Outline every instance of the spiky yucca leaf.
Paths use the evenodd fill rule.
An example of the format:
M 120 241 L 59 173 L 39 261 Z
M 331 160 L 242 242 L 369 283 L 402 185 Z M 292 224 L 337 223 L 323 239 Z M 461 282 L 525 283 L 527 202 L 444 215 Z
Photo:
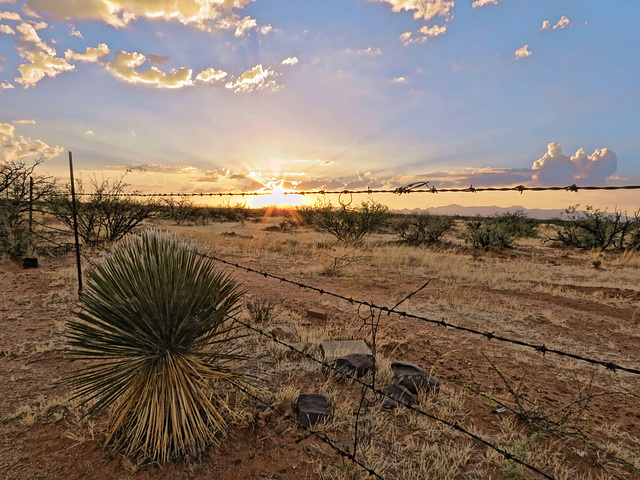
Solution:
M 68 344 L 70 356 L 90 360 L 89 365 L 78 370 L 70 379 L 79 397 L 90 404 L 89 412 L 93 414 L 110 408 L 106 441 L 128 455 L 160 462 L 200 453 L 223 433 L 226 425 L 220 410 L 221 406 L 210 386 L 210 380 L 233 377 L 234 373 L 225 365 L 234 357 L 226 348 L 231 337 L 224 318 L 237 307 L 241 293 L 233 280 L 216 270 L 211 261 L 198 255 L 192 246 L 169 234 L 149 231 L 140 236 L 127 239 L 90 272 L 76 320 L 69 322 Z

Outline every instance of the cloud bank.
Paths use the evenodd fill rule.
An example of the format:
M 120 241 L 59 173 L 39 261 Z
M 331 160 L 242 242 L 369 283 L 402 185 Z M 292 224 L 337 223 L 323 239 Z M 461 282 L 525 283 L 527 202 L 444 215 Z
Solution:
M 62 153 L 64 149 L 59 146 L 51 146 L 39 140 L 34 140 L 20 136 L 15 136 L 15 126 L 5 123 L 0 123 L 0 161 L 10 161 L 19 160 L 25 157 L 36 155 L 41 155 L 45 158 L 52 158 Z

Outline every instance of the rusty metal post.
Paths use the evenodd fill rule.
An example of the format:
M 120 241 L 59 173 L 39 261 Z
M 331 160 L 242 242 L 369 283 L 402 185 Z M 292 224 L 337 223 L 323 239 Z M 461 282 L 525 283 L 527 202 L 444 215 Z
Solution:
M 82 279 L 82 271 L 79 239 L 77 215 L 77 209 L 75 189 L 75 183 L 73 169 L 72 151 L 68 151 L 69 158 L 70 178 L 70 182 L 72 202 L 72 209 L 76 256 L 78 284 L 78 297 L 82 295 L 83 286 Z

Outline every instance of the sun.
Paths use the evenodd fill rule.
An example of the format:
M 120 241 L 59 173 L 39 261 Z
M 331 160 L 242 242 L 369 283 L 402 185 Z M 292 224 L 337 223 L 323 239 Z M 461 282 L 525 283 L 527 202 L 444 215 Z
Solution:
M 261 194 L 256 196 L 251 199 L 250 203 L 252 207 L 259 208 L 270 206 L 285 207 L 301 206 L 303 202 L 303 196 L 295 193 L 295 191 L 283 188 L 283 180 L 281 180 L 276 182 L 272 181 L 266 183 L 264 187 L 256 191 Z

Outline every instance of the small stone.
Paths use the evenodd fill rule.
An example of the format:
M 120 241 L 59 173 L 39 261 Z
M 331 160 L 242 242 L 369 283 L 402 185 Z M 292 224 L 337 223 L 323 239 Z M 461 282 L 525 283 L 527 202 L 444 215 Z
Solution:
M 317 394 L 300 394 L 297 401 L 297 420 L 300 425 L 307 427 L 320 423 L 324 423 L 330 419 L 332 414 L 331 410 L 331 406 L 323 395 Z
M 436 389 L 440 387 L 441 383 L 437 378 L 432 376 L 425 370 L 416 364 L 405 361 L 396 361 L 391 363 L 391 366 L 394 376 L 400 380 L 399 384 L 406 388 L 414 394 L 417 394 L 419 390 Z
M 38 258 L 34 257 L 24 257 L 22 260 L 22 265 L 23 269 L 27 269 L 38 268 Z
M 370 349 L 364 341 L 365 340 L 326 340 L 321 342 L 320 346 L 325 359 L 334 359 L 352 354 L 360 354 L 371 355 L 372 353 Z
M 321 320 L 327 320 L 328 316 L 326 310 L 320 309 L 308 309 L 307 312 L 307 317 L 309 318 Z
M 279 340 L 285 340 L 293 342 L 300 342 L 300 338 L 298 335 L 297 331 L 294 327 L 284 326 L 280 326 L 274 327 L 267 332 L 274 337 Z
M 374 370 L 374 356 L 367 354 L 350 354 L 343 357 L 338 358 L 334 363 L 335 368 L 339 371 L 346 374 L 359 378 Z
M 415 401 L 415 395 L 411 393 L 408 389 L 399 384 L 395 384 L 382 390 L 383 393 L 388 396 L 383 397 L 383 408 L 391 409 L 396 408 L 400 405 L 412 405 Z

